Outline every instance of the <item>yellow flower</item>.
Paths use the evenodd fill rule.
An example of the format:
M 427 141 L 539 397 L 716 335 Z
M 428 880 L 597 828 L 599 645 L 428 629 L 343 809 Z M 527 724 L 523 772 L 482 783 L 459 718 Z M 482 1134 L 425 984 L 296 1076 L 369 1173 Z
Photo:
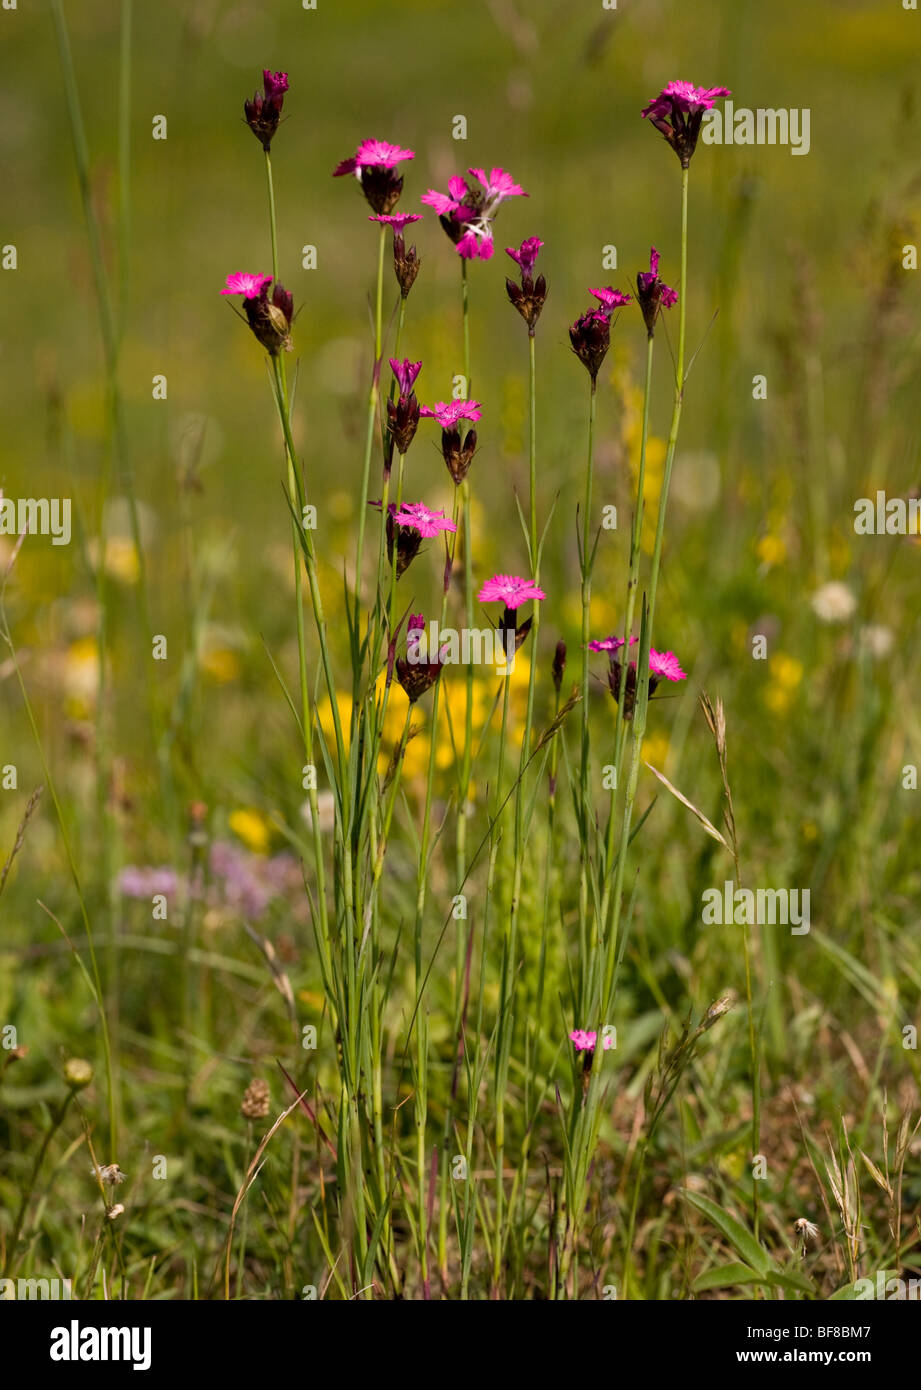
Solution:
M 240 660 L 236 652 L 229 648 L 218 646 L 205 650 L 200 654 L 199 661 L 200 670 L 217 682 L 223 684 L 239 679 L 241 672 Z
M 789 708 L 796 690 L 802 680 L 804 672 L 803 662 L 782 652 L 778 652 L 769 659 L 770 680 L 765 692 L 765 702 L 774 713 L 782 713 Z
M 86 636 L 73 642 L 68 649 L 64 659 L 63 677 L 68 711 L 74 718 L 86 718 L 93 710 L 98 692 L 100 676 L 100 666 L 97 640 L 92 636 Z
M 271 841 L 271 829 L 267 820 L 258 810 L 251 808 L 239 808 L 231 813 L 228 819 L 229 827 L 253 853 L 266 854 Z
M 642 754 L 643 759 L 659 770 L 663 768 L 669 749 L 669 737 L 661 732 L 656 732 L 643 739 Z
M 787 555 L 787 549 L 784 541 L 780 536 L 768 534 L 762 537 L 757 543 L 756 552 L 760 561 L 770 567 L 776 566 L 783 563 Z
M 105 571 L 107 575 L 127 585 L 133 585 L 138 582 L 140 571 L 139 557 L 133 539 L 126 536 L 112 535 L 106 538 L 104 562 Z M 99 539 L 92 539 L 88 548 L 90 560 L 94 567 L 98 567 L 100 552 Z

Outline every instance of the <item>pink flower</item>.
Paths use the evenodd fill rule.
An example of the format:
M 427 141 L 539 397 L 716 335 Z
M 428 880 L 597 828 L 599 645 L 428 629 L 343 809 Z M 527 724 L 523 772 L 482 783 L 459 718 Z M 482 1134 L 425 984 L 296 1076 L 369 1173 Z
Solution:
M 488 174 L 481 168 L 469 168 L 467 172 L 482 185 L 482 189 L 473 188 L 462 176 L 453 176 L 449 181 L 447 195 L 430 188 L 422 197 L 421 201 L 436 211 L 446 232 L 463 258 L 489 259 L 493 253 L 492 223 L 500 205 L 511 196 L 528 196 L 506 171 L 495 166 Z
M 272 282 L 273 277 L 269 275 L 257 275 L 240 272 L 226 276 L 226 287 L 219 292 L 223 295 L 241 295 L 246 299 L 255 299 L 259 297 L 263 289 Z
M 569 1037 L 577 1052 L 594 1052 L 597 1041 L 597 1033 L 593 1030 L 577 1030 L 570 1032 Z M 606 1034 L 603 1039 L 603 1050 L 609 1050 L 615 1046 L 615 1039 L 613 1034 Z
M 360 144 L 354 156 L 339 163 L 332 176 L 337 177 L 352 173 L 359 173 L 366 168 L 392 169 L 400 161 L 414 159 L 414 152 L 381 140 L 367 139 Z
M 422 220 L 422 214 L 405 214 L 381 215 L 375 214 L 369 215 L 369 219 L 389 226 L 396 232 L 402 232 L 407 225 Z
M 547 296 L 547 284 L 543 273 L 535 280 L 533 274 L 539 250 L 544 244 L 538 237 L 531 237 L 524 240 L 518 249 L 507 247 L 505 252 L 519 265 L 521 280 L 520 286 L 507 277 L 506 288 L 509 300 L 527 324 L 530 337 L 534 333 Z
M 451 429 L 462 419 L 468 419 L 475 422 L 479 421 L 481 417 L 481 406 L 476 400 L 455 400 L 448 403 L 439 402 L 433 407 L 422 406 L 420 411 L 421 415 L 432 418 L 444 429 Z
M 458 526 L 442 512 L 430 510 L 422 503 L 405 504 L 393 513 L 394 520 L 398 525 L 413 528 L 425 539 L 430 539 L 445 531 L 456 532 Z
M 528 196 L 520 185 L 516 183 L 508 173 L 501 168 L 493 167 L 487 176 L 485 169 L 472 167 L 467 170 L 484 186 L 486 202 L 496 207 L 507 198 L 514 196 Z
M 656 320 L 661 308 L 672 308 L 678 301 L 678 294 L 664 283 L 658 276 L 660 257 L 658 252 L 653 245 L 650 255 L 650 270 L 637 273 L 637 297 L 649 335 L 653 334 Z
M 513 611 L 528 600 L 543 600 L 546 596 L 543 590 L 536 586 L 532 580 L 505 574 L 497 574 L 483 584 L 478 596 L 480 602 L 500 601 L 504 603 L 506 608 Z
M 244 114 L 245 120 L 262 145 L 265 151 L 269 152 L 272 139 L 278 127 L 283 107 L 284 95 L 288 89 L 287 74 L 282 72 L 273 73 L 269 70 L 263 70 L 263 92 L 255 94 L 252 100 L 244 102 Z
M 612 637 L 601 642 L 588 644 L 592 650 L 609 652 L 608 685 L 615 701 L 620 705 L 622 681 L 626 681 L 623 697 L 624 718 L 629 719 L 633 718 L 637 689 L 637 667 L 635 661 L 630 661 L 624 674 L 624 661 L 616 654 L 624 645 L 623 640 Z M 678 681 L 687 678 L 676 656 L 670 652 L 661 653 L 650 648 L 648 692 L 651 698 L 661 680 Z M 631 646 L 635 644 L 636 638 L 631 636 Z
M 463 259 L 472 259 L 476 258 L 487 260 L 491 258 L 494 252 L 494 245 L 491 233 L 487 230 L 476 230 L 472 228 L 463 234 L 457 243 L 457 252 Z
M 289 89 L 287 73 L 281 72 L 273 73 L 269 70 L 263 70 L 263 77 L 264 91 L 267 98 L 280 97 Z
M 544 244 L 538 237 L 531 237 L 524 240 L 516 251 L 513 247 L 506 248 L 506 252 L 518 265 L 523 276 L 532 277 L 538 253 Z
M 684 168 L 688 168 L 698 140 L 705 111 L 713 107 L 716 100 L 732 95 L 730 90 L 722 87 L 699 88 L 690 83 L 672 80 L 642 111 L 642 117 L 649 117 L 654 125 L 671 145 Z
M 609 314 L 616 308 L 624 306 L 631 301 L 632 296 L 626 294 L 609 287 L 596 289 L 590 288 L 588 292 L 600 301 L 605 311 Z
M 400 361 L 396 359 L 388 359 L 398 384 L 401 396 L 408 397 L 412 392 L 415 381 L 419 374 L 422 365 L 421 361 L 414 363 L 407 359 Z
M 400 160 L 414 159 L 414 152 L 386 142 L 377 140 L 365 140 L 359 146 L 354 156 L 343 161 L 333 171 L 334 178 L 355 173 L 364 194 L 374 213 L 382 217 L 390 216 L 403 189 L 403 178 L 395 169 Z
M 686 674 L 682 669 L 677 657 L 671 652 L 660 653 L 654 649 L 650 649 L 649 656 L 649 663 L 651 675 L 658 678 L 663 678 L 675 682 L 688 678 Z
M 652 100 L 642 112 L 643 117 L 650 116 L 669 116 L 675 111 L 694 114 L 698 111 L 712 108 L 716 100 L 731 96 L 731 90 L 721 87 L 699 88 L 688 82 L 676 80 L 667 84 L 659 95 Z

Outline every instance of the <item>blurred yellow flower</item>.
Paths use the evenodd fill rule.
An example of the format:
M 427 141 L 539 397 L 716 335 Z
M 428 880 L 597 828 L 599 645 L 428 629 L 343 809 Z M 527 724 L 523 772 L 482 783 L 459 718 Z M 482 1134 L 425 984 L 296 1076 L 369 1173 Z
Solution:
M 785 542 L 780 536 L 769 534 L 762 537 L 757 543 L 756 552 L 760 561 L 770 567 L 780 565 L 785 561 L 787 554 L 787 548 Z
M 643 739 L 642 754 L 643 759 L 659 770 L 663 768 L 669 749 L 669 737 L 661 732 L 656 732 Z
M 271 840 L 271 828 L 265 817 L 255 808 L 238 808 L 228 816 L 229 827 L 237 836 L 253 853 L 262 854 L 267 853 Z
M 229 648 L 223 647 L 214 647 L 203 650 L 199 657 L 199 665 L 202 672 L 219 683 L 227 683 L 239 679 L 241 672 L 241 666 L 239 658 L 236 652 Z
M 97 639 L 93 636 L 87 636 L 74 641 L 68 648 L 64 659 L 63 678 L 66 693 L 68 713 L 75 718 L 85 718 L 92 713 L 98 692 L 100 676 L 100 666 Z
M 106 574 L 124 584 L 133 585 L 138 582 L 140 571 L 139 557 L 133 539 L 125 536 L 111 535 L 106 538 L 104 565 Z M 95 569 L 99 564 L 100 548 L 98 538 L 94 538 L 89 544 L 88 551 L 90 560 Z
M 798 659 L 779 651 L 769 659 L 769 682 L 765 691 L 765 702 L 774 713 L 782 713 L 790 706 L 795 692 L 803 678 L 804 666 Z

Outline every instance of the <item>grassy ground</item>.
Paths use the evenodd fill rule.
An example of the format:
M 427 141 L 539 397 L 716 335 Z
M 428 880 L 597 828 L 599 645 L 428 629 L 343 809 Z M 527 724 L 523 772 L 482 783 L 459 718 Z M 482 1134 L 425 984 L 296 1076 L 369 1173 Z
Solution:
M 71 69 L 53 5 L 3 13 L 2 153 L 9 191 L 0 239 L 18 261 L 3 273 L 1 484 L 6 497 L 72 496 L 73 543 L 28 536 L 7 574 L 0 667 L 0 863 L 13 856 L 0 884 L 0 1265 L 22 1275 L 71 1277 L 79 1297 L 157 1298 L 394 1297 L 824 1297 L 880 1269 L 919 1273 L 919 897 L 918 536 L 856 536 L 854 500 L 918 489 L 918 273 L 904 267 L 905 248 L 921 241 L 921 173 L 915 136 L 921 19 L 894 3 L 698 4 L 402 4 L 137 6 L 95 2 L 67 8 Z M 456 742 L 465 714 L 463 673 L 446 674 L 432 756 L 431 694 L 414 709 L 379 895 L 359 873 L 356 890 L 373 923 L 373 970 L 345 1009 L 320 964 L 316 848 L 302 775 L 294 580 L 284 449 L 261 351 L 218 293 L 229 271 L 272 271 L 263 154 L 241 118 L 264 65 L 289 71 L 284 121 L 272 145 L 281 280 L 295 293 L 292 433 L 319 516 L 315 554 L 346 727 L 354 709 L 342 577 L 354 585 L 378 240 L 357 186 L 330 171 L 370 135 L 411 147 L 401 208 L 469 165 L 503 165 L 529 192 L 499 212 L 496 257 L 469 268 L 470 391 L 484 406 L 470 479 L 476 584 L 499 570 L 525 574 L 530 444 L 527 334 L 505 295 L 506 247 L 537 234 L 550 291 L 536 336 L 536 509 L 546 533 L 538 641 L 525 644 L 511 685 L 504 783 L 497 773 L 503 680 L 478 670 L 473 705 L 478 754 L 470 788 L 468 918 L 456 921 Z M 589 382 L 567 335 L 597 284 L 629 288 L 656 244 L 667 283 L 679 283 L 680 166 L 638 111 L 673 76 L 730 86 L 737 107 L 811 108 L 811 149 L 700 146 L 692 164 L 686 305 L 691 369 L 674 467 L 652 645 L 676 652 L 689 679 L 651 702 L 642 753 L 731 843 L 719 750 L 697 699 L 722 700 L 737 858 L 643 767 L 625 885 L 617 988 L 584 1189 L 574 1186 L 572 1146 L 589 1082 L 568 1041 L 588 952 L 581 928 L 579 800 L 579 709 L 527 770 L 525 844 L 516 855 L 513 801 L 490 839 L 498 787 L 512 786 L 534 660 L 534 742 L 558 707 L 549 668 L 558 638 L 570 652 L 561 698 L 579 681 L 582 612 L 576 518 L 584 487 Z M 617 506 L 618 529 L 601 534 L 593 581 L 592 636 L 621 630 L 640 452 L 645 338 L 634 306 L 620 317 L 598 384 L 593 507 Z M 401 351 L 424 364 L 419 399 L 447 401 L 464 360 L 458 259 L 432 215 L 412 230 L 424 264 L 408 302 Z M 811 931 L 706 923 L 701 896 L 726 882 L 811 893 Z M 657 330 L 641 556 L 647 585 L 674 386 L 675 319 Z M 589 689 L 592 807 L 605 837 L 604 764 L 617 721 L 600 656 Z M 319 836 L 341 965 L 342 859 L 331 780 L 317 745 Z M 407 456 L 407 491 L 450 514 L 454 491 L 428 424 Z M 432 540 L 401 581 L 399 608 L 438 614 L 444 555 Z M 308 606 L 308 691 L 318 737 L 335 738 Z M 395 689 L 381 736 L 379 795 L 405 720 L 406 699 Z M 78 180 L 71 70 L 87 135 L 85 200 Z M 239 1111 L 254 1077 L 269 1086 L 268 1115 Z M 304 1100 L 272 1135 L 241 1201 L 258 1145 L 299 1092 Z M 352 1085 L 346 1056 L 353 1027 L 369 1050 Z M 69 1087 L 64 1069 L 76 1057 L 94 1066 L 89 1086 Z M 364 584 L 373 582 L 379 526 L 371 517 Z M 92 1166 L 115 1162 L 127 1181 L 98 1184 Z M 368 875 L 374 823 L 355 837 Z M 590 868 L 602 892 L 613 864 L 601 854 Z M 13 561 L 15 536 L 0 536 L 0 571 Z M 386 267 L 384 326 L 397 295 Z M 368 496 L 381 495 L 377 452 Z

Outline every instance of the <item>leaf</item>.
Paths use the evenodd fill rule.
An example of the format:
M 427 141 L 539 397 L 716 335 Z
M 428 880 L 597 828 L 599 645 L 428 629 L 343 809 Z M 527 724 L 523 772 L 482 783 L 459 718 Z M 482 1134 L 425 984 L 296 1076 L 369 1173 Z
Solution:
M 748 1228 L 709 1198 L 700 1194 L 684 1192 L 685 1199 L 700 1212 L 709 1218 L 722 1233 L 736 1252 L 765 1279 L 770 1275 L 776 1275 L 780 1273 L 768 1254 L 756 1239 Z
M 720 843 L 731 853 L 730 846 L 722 834 L 696 806 L 689 800 L 660 772 L 644 760 L 645 765 L 676 798 L 692 812 L 707 833 Z
M 732 1262 L 711 1269 L 693 1281 L 692 1288 L 694 1293 L 714 1289 L 749 1284 L 765 1283 L 764 1277 L 755 1270 L 740 1262 Z

